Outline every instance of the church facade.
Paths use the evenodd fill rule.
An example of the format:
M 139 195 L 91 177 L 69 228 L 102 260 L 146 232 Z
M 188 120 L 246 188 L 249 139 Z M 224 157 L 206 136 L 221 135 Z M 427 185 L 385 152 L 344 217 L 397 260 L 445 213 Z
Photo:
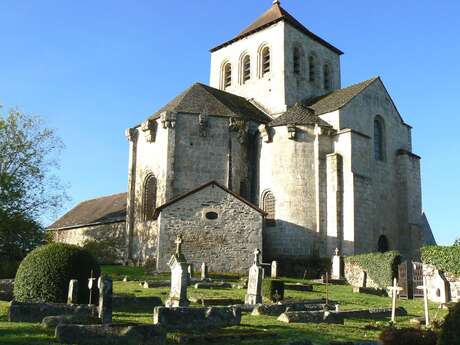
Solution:
M 412 151 L 411 126 L 404 121 L 379 76 L 342 89 L 340 74 L 340 50 L 311 32 L 275 1 L 270 9 L 234 38 L 211 50 L 210 85 L 194 84 L 139 125 L 125 131 L 129 142 L 129 165 L 125 220 L 125 260 L 138 261 L 154 258 L 159 271 L 166 270 L 165 259 L 170 257 L 176 234 L 182 234 L 186 254 L 196 265 L 204 261 L 221 270 L 243 271 L 247 269 L 254 247 L 262 248 L 264 261 L 286 257 L 330 256 L 337 247 L 343 255 L 398 249 L 406 257 L 417 258 L 420 246 L 434 241 L 422 209 L 420 158 Z M 62 241 L 66 238 L 62 231 L 77 231 L 51 226 Z

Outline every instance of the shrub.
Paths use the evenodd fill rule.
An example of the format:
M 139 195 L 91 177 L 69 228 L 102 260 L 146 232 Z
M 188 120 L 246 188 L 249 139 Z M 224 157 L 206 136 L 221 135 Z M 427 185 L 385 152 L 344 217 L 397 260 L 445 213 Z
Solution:
M 422 247 L 421 250 L 422 261 L 427 264 L 430 264 L 434 266 L 439 270 L 451 273 L 457 276 L 460 276 L 460 246 L 455 245 L 453 246 L 430 246 Z
M 78 303 L 88 303 L 89 291 L 87 285 L 92 270 L 95 277 L 100 276 L 100 269 L 99 265 L 92 255 L 87 251 L 77 246 L 61 243 L 54 243 L 39 247 L 27 255 L 20 265 L 15 278 L 14 295 L 16 300 L 23 302 L 45 302 L 64 303 L 67 299 L 68 287 L 70 279 L 77 279 L 79 283 L 78 288 Z
M 443 345 L 460 344 L 460 303 L 456 303 L 454 306 L 449 309 L 449 313 L 446 317 L 442 327 L 438 342 L 438 345 Z
M 275 259 L 278 263 L 278 271 L 281 275 L 286 277 L 303 278 L 306 272 L 305 278 L 312 279 L 318 278 L 322 276 L 325 272 L 330 272 L 332 265 L 331 259 L 327 257 L 323 258 L 316 255 L 305 257 L 279 257 L 268 260 L 268 263 Z
M 430 330 L 422 330 L 411 328 L 395 329 L 397 328 L 388 328 L 380 334 L 379 338 L 383 345 L 436 345 L 437 338 L 437 334 Z M 453 342 L 448 344 L 454 344 Z
M 268 299 L 273 302 L 277 302 L 283 300 L 284 298 L 284 282 L 280 280 L 272 279 L 264 279 L 262 285 L 262 294 L 264 298 Z
M 372 279 L 380 288 L 385 288 L 393 284 L 393 277 L 397 276 L 398 265 L 400 264 L 401 260 L 399 252 L 395 251 L 389 251 L 391 252 L 379 253 L 369 253 L 346 257 L 345 262 L 346 265 L 357 265 L 367 273 L 368 277 Z

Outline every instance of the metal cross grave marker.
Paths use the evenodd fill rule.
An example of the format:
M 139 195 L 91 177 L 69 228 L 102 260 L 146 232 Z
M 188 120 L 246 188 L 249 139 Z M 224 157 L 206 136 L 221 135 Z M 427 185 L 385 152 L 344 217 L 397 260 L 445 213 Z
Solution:
M 426 326 L 429 326 L 430 322 L 429 317 L 428 298 L 428 291 L 427 280 L 425 276 L 423 278 L 423 284 L 424 285 L 415 287 L 419 290 L 423 290 L 424 300 L 425 319 Z
M 394 322 L 396 321 L 396 304 L 397 296 L 399 293 L 399 292 L 403 290 L 402 288 L 398 286 L 396 277 L 393 281 L 393 286 L 388 287 L 388 288 L 392 293 L 392 308 L 391 321 Z

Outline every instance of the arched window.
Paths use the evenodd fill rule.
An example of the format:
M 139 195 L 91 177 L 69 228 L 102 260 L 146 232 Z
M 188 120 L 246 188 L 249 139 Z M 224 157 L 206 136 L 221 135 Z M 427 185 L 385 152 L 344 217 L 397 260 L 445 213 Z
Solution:
M 142 208 L 142 214 L 144 221 L 153 220 L 155 208 L 156 208 L 157 188 L 157 181 L 154 175 L 148 175 L 145 180 L 144 185 L 143 193 Z
M 261 52 L 261 75 L 262 77 L 269 73 L 271 69 L 271 59 L 270 48 L 268 47 L 264 47 Z
M 378 250 L 380 253 L 384 253 L 388 251 L 389 251 L 389 243 L 388 239 L 385 235 L 381 235 L 379 238 L 378 243 Z
M 374 155 L 376 160 L 380 161 L 384 161 L 385 157 L 385 132 L 383 119 L 379 116 L 377 116 L 374 120 Z
M 301 71 L 300 61 L 301 59 L 301 52 L 299 48 L 298 47 L 294 47 L 293 52 L 293 73 L 296 75 L 300 75 Z
M 245 55 L 242 61 L 242 82 L 243 84 L 250 80 L 251 76 L 251 60 L 249 55 Z
M 308 59 L 309 67 L 309 81 L 311 82 L 315 82 L 316 80 L 316 60 L 314 55 L 310 55 Z
M 331 88 L 331 73 L 330 66 L 327 64 L 325 64 L 323 68 L 323 74 L 324 86 L 324 90 L 329 91 Z
M 275 219 L 276 214 L 275 211 L 275 198 L 273 194 L 270 190 L 268 190 L 263 193 L 262 200 L 262 209 L 267 213 L 266 220 L 269 221 L 273 222 Z
M 232 82 L 232 68 L 230 63 L 228 62 L 227 62 L 223 65 L 222 72 L 222 78 L 223 82 L 222 83 L 223 89 L 225 89 L 231 86 Z

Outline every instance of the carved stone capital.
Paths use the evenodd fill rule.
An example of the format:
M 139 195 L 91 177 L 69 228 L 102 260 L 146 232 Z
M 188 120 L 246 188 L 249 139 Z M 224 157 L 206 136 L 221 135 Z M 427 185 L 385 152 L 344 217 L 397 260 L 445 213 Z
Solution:
M 129 128 L 125 130 L 125 137 L 129 140 L 127 141 L 133 142 L 137 141 L 138 136 L 138 132 L 136 128 Z
M 156 138 L 157 128 L 158 126 L 156 120 L 150 119 L 141 124 L 141 129 L 143 132 L 147 142 L 155 142 Z
M 240 143 L 244 143 L 245 142 L 248 130 L 248 123 L 243 119 L 242 119 L 235 117 L 231 117 L 229 123 L 229 127 L 230 131 L 237 132 Z
M 270 132 L 270 127 L 266 124 L 263 124 L 259 125 L 258 129 L 264 142 L 269 143 L 272 141 L 271 135 Z
M 161 113 L 161 122 L 164 129 L 170 128 L 174 129 L 176 124 L 176 113 L 174 112 L 166 111 Z

